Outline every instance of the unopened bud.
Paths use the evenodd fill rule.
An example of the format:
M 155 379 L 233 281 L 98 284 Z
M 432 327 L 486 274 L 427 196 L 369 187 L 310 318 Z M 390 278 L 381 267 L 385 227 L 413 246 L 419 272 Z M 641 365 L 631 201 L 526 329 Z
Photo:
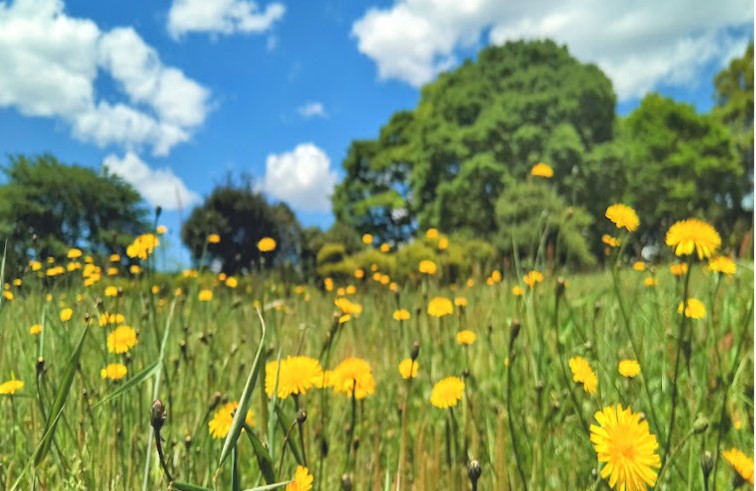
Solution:
M 519 320 L 514 320 L 511 325 L 510 334 L 510 346 L 515 341 L 519 334 L 521 329 L 521 324 Z
M 411 351 L 411 360 L 414 361 L 416 360 L 419 354 L 420 346 L 418 342 L 416 342 L 418 341 L 414 342 Z
M 478 479 L 480 478 L 482 470 L 479 460 L 474 459 L 469 462 L 467 466 L 467 470 L 468 476 L 471 482 L 474 489 L 476 488 Z
M 710 451 L 706 450 L 701 454 L 701 465 L 705 480 L 708 480 L 708 476 L 709 476 L 713 468 L 714 464 L 714 459 Z
M 151 409 L 151 413 L 150 417 L 152 426 L 157 433 L 161 429 L 167 417 L 166 409 L 164 404 L 158 399 L 154 401 Z
M 347 474 L 343 474 L 341 480 L 341 486 L 343 491 L 351 491 L 352 489 L 352 482 L 351 477 Z
M 301 425 L 305 423 L 307 419 L 307 414 L 305 410 L 300 408 L 298 412 L 297 413 L 297 423 Z
M 694 422 L 693 427 L 695 433 L 700 434 L 704 433 L 708 429 L 709 423 L 707 418 L 703 416 L 699 416 Z
M 564 279 L 565 278 L 559 277 L 557 280 L 556 292 L 557 296 L 562 296 L 566 288 L 566 283 Z

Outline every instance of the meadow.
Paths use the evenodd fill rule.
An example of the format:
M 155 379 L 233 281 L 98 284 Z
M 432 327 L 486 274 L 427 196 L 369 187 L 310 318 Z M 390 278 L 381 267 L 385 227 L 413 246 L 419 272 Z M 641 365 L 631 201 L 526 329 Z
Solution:
M 539 252 L 532 258 L 486 270 L 479 268 L 453 282 L 443 264 L 421 260 L 414 275 L 399 284 L 378 268 L 355 272 L 352 278 L 295 283 L 272 272 L 233 277 L 199 268 L 174 275 L 155 272 L 150 259 L 159 248 L 157 235 L 142 236 L 120 257 L 92 258 L 73 248 L 66 257 L 33 260 L 16 278 L 7 276 L 0 311 L 0 489 L 287 489 L 291 490 L 570 489 L 730 489 L 753 484 L 753 261 L 719 257 L 706 229 L 681 230 L 682 238 L 669 244 L 658 262 L 644 264 L 631 256 L 632 226 L 614 217 L 618 237 L 606 237 L 607 257 L 601 270 L 579 273 L 556 269 Z M 436 246 L 444 236 L 430 230 L 419 239 Z M 128 255 L 140 266 L 123 266 Z

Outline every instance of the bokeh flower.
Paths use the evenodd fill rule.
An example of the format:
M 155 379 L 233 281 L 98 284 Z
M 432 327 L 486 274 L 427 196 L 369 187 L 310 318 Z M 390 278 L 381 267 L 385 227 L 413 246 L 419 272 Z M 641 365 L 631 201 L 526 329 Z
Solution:
M 428 314 L 433 317 L 441 317 L 453 314 L 454 310 L 453 304 L 448 298 L 442 297 L 435 297 L 429 302 L 427 310 Z
M 640 374 L 641 370 L 640 364 L 636 360 L 628 359 L 619 361 L 618 370 L 620 374 L 624 377 L 628 378 L 632 378 Z
M 645 286 L 650 288 L 654 287 L 658 285 L 658 281 L 653 277 L 648 277 L 644 279 L 644 284 Z
M 612 248 L 615 248 L 620 246 L 621 245 L 621 241 L 617 238 L 614 237 L 607 234 L 604 234 L 601 239 L 603 243 Z
M 638 272 L 642 272 L 646 270 L 646 264 L 642 261 L 636 261 L 633 265 L 633 269 Z
M 73 310 L 70 308 L 65 308 L 60 311 L 60 320 L 64 322 L 68 321 L 72 318 L 73 314 Z
M 682 276 L 686 274 L 688 270 L 688 264 L 686 263 L 676 263 L 671 265 L 670 266 L 670 272 L 675 276 Z
M 531 176 L 543 177 L 544 178 L 549 178 L 553 177 L 554 173 L 553 169 L 547 164 L 543 163 L 538 163 L 532 167 L 530 172 Z
M 24 382 L 13 378 L 12 379 L 1 384 L 0 385 L 0 394 L 9 395 L 14 394 L 20 390 L 24 387 Z
M 687 304 L 685 307 L 685 316 L 692 319 L 696 319 L 696 320 L 705 318 L 706 314 L 706 310 L 705 306 L 702 301 L 695 298 L 688 298 Z M 683 302 L 680 302 L 677 310 L 679 314 L 683 314 Z
M 362 242 L 366 245 L 370 245 L 373 243 L 374 239 L 373 235 L 368 233 L 367 233 L 362 236 Z
M 220 243 L 221 239 L 220 235 L 218 234 L 212 233 L 214 234 L 209 234 L 207 238 L 207 242 L 211 244 L 216 244 Z
M 754 484 L 754 459 L 748 457 L 740 450 L 733 448 L 731 449 L 722 451 L 722 455 L 742 479 L 752 485 Z
M 437 271 L 437 267 L 436 263 L 431 260 L 425 260 L 420 261 L 418 268 L 419 272 L 425 274 L 431 275 L 435 275 Z
M 204 289 L 199 292 L 198 297 L 199 301 L 206 302 L 211 301 L 213 298 L 213 291 L 209 289 Z
M 598 379 L 596 374 L 586 359 L 580 356 L 576 356 L 569 359 L 569 366 L 573 375 L 573 379 L 575 382 L 582 383 L 585 391 L 590 394 L 595 394 L 597 391 Z
M 672 247 L 677 256 L 690 255 L 695 251 L 700 260 L 711 257 L 714 255 L 721 245 L 721 238 L 719 234 L 713 226 L 707 223 L 697 219 L 686 219 L 675 223 L 668 230 L 666 236 L 666 245 Z
M 439 233 L 438 229 L 434 228 L 430 228 L 426 231 L 425 235 L 427 239 L 435 239 L 439 237 Z
M 258 240 L 257 246 L 259 251 L 264 253 L 271 252 L 275 250 L 277 245 L 276 241 L 270 237 L 263 237 L 259 242 Z
M 103 379 L 117 380 L 121 380 L 127 375 L 128 371 L 127 367 L 120 363 L 112 363 L 103 368 L 100 373 Z
M 152 254 L 155 248 L 160 245 L 160 241 L 156 235 L 150 233 L 146 234 L 143 234 L 135 238 L 135 239 L 127 248 L 127 256 L 130 258 L 137 258 L 145 260 Z
M 473 331 L 467 330 L 463 330 L 458 332 L 456 336 L 457 343 L 464 346 L 468 346 L 473 344 L 476 339 L 476 335 Z
M 412 317 L 411 316 L 410 312 L 406 309 L 396 309 L 393 314 L 393 318 L 398 321 L 403 321 L 408 320 Z
M 737 272 L 737 267 L 733 260 L 726 256 L 719 256 L 709 259 L 708 270 L 712 272 L 716 272 L 725 275 L 733 275 Z
M 527 273 L 523 278 L 524 283 L 532 289 L 537 284 L 543 282 L 543 277 L 542 273 L 534 270 Z
M 464 393 L 465 385 L 464 381 L 460 378 L 455 376 L 451 376 L 441 380 L 434 385 L 431 395 L 431 402 L 433 406 L 442 409 L 450 408 L 456 406 L 458 401 L 462 399 Z
M 35 324 L 30 327 L 29 332 L 29 333 L 33 335 L 37 335 L 41 333 L 44 327 L 40 324 Z
M 615 224 L 617 228 L 624 228 L 631 232 L 636 231 L 640 223 L 638 215 L 634 209 L 624 204 L 613 204 L 607 208 L 605 215 L 609 220 Z
M 520 297 L 524 294 L 524 290 L 519 285 L 515 285 L 512 289 L 512 295 L 516 297 Z
M 468 302 L 466 297 L 455 297 L 454 301 L 454 305 L 458 307 L 464 308 L 468 306 Z
M 407 358 L 400 362 L 399 367 L 399 371 L 403 379 L 416 378 L 419 368 L 417 361 L 410 358 Z
M 216 411 L 212 419 L 208 423 L 210 435 L 215 439 L 221 439 L 227 436 L 231 428 L 233 422 L 234 414 L 238 407 L 238 402 L 229 402 Z M 248 426 L 254 427 L 255 423 L 253 414 L 250 409 L 247 413 L 245 421 Z
M 345 315 L 351 315 L 357 317 L 361 315 L 363 309 L 361 304 L 355 303 L 344 297 L 341 297 L 334 300 L 334 303 L 339 310 Z

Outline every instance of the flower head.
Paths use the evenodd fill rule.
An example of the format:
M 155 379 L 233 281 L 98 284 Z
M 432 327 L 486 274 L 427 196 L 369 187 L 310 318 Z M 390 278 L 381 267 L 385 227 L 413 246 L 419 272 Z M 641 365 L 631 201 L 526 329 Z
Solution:
M 544 163 L 538 163 L 532 167 L 530 172 L 531 176 L 543 177 L 544 178 L 549 178 L 553 177 L 554 173 L 553 169 L 548 165 Z
M 425 235 L 427 239 L 435 239 L 439 237 L 439 233 L 438 229 L 434 228 L 430 228 L 426 231 Z
M 748 457 L 740 450 L 734 448 L 722 451 L 722 455 L 744 481 L 746 481 L 752 485 L 754 484 L 754 459 Z
M 594 416 L 599 425 L 590 425 L 590 439 L 597 454 L 598 462 L 605 464 L 601 471 L 602 478 L 608 478 L 610 488 L 625 491 L 643 491 L 655 485 L 657 477 L 657 470 L 661 465 L 660 457 L 656 453 L 658 446 L 656 436 L 650 433 L 647 421 L 641 419 L 641 414 L 632 412 L 630 408 L 624 409 L 620 403 L 615 406 L 608 406 L 597 412 Z
M 215 233 L 211 234 L 209 234 L 207 238 L 207 242 L 211 244 L 216 244 L 220 243 L 221 239 L 220 235 Z
M 357 317 L 361 315 L 363 309 L 361 304 L 359 304 L 352 302 L 344 297 L 334 299 L 334 303 L 339 310 L 345 315 L 351 315 Z
M 467 307 L 468 303 L 467 298 L 465 297 L 455 297 L 454 301 L 454 305 L 458 307 L 463 307 L 461 308 Z
M 458 377 L 452 376 L 443 379 L 436 383 L 432 389 L 431 400 L 432 405 L 440 409 L 444 409 L 456 406 L 459 400 L 463 397 L 465 386 L 464 381 Z
M 207 302 L 212 300 L 214 295 L 213 296 L 213 291 L 209 289 L 204 289 L 200 291 L 198 295 L 198 299 L 203 302 Z
M 380 252 L 385 253 L 386 253 L 390 252 L 391 247 L 390 244 L 386 243 L 382 243 L 380 247 Z
M 13 378 L 12 379 L 1 384 L 0 385 L 0 394 L 5 394 L 7 395 L 14 394 L 18 391 L 24 387 L 24 382 Z
M 621 245 L 621 241 L 619 239 L 609 235 L 605 234 L 604 234 L 601 239 L 603 243 L 612 248 L 615 248 L 620 246 Z
M 402 361 L 399 365 L 399 371 L 403 379 L 416 378 L 419 368 L 419 366 L 416 360 L 413 361 L 410 357 Z
M 675 276 L 682 276 L 686 274 L 688 270 L 688 264 L 686 263 L 676 263 L 671 265 L 670 266 L 670 272 Z
M 653 277 L 651 276 L 644 279 L 644 284 L 645 286 L 650 288 L 654 287 L 658 285 L 658 281 Z
M 67 256 L 70 259 L 74 259 L 78 258 L 82 256 L 82 252 L 79 248 L 73 248 L 68 251 Z
M 271 252 L 275 250 L 277 245 L 276 241 L 270 237 L 263 237 L 257 244 L 258 250 L 261 252 Z
M 208 424 L 210 435 L 215 439 L 225 438 L 228 434 L 232 426 L 235 411 L 238 407 L 238 402 L 227 402 L 225 405 L 216 411 L 212 419 Z M 245 422 L 252 428 L 255 424 L 253 414 L 251 410 L 248 410 Z
M 121 325 L 110 333 L 107 338 L 107 345 L 109 353 L 115 353 L 119 354 L 127 352 L 138 343 L 136 332 L 134 329 L 126 325 Z
M 427 310 L 428 314 L 433 317 L 441 317 L 453 314 L 454 310 L 453 304 L 448 298 L 442 297 L 435 297 L 429 302 Z
M 418 268 L 419 272 L 425 274 L 431 275 L 435 275 L 437 271 L 437 267 L 435 263 L 431 260 L 425 260 L 420 261 Z
M 572 372 L 574 381 L 583 384 L 585 391 L 590 394 L 595 394 L 597 390 L 598 380 L 596 373 L 593 370 L 587 360 L 580 356 L 576 356 L 569 359 L 569 366 Z
M 521 297 L 524 293 L 523 289 L 519 285 L 515 285 L 512 289 L 512 295 L 516 297 Z
M 362 236 L 362 242 L 366 245 L 370 245 L 372 244 L 374 240 L 374 236 L 371 234 L 367 233 Z
M 448 238 L 444 237 L 441 237 L 438 242 L 437 249 L 443 251 L 449 248 L 449 242 Z
M 403 321 L 408 320 L 412 317 L 411 316 L 410 312 L 406 309 L 397 309 L 393 314 L 393 318 L 398 321 Z
M 300 465 L 296 468 L 295 474 L 291 482 L 287 484 L 285 491 L 310 491 L 313 486 L 314 476 L 309 472 L 308 468 Z
M 30 327 L 29 332 L 29 333 L 33 335 L 37 335 L 41 333 L 44 327 L 40 324 L 35 324 Z
M 543 280 L 543 276 L 541 272 L 535 271 L 531 271 L 523 277 L 523 282 L 531 288 L 534 288 L 537 283 L 541 283 Z
M 708 270 L 712 272 L 717 272 L 724 275 L 733 275 L 737 272 L 737 267 L 733 260 L 726 256 L 720 256 L 709 259 Z
M 618 371 L 623 377 L 632 378 L 640 374 L 641 370 L 640 364 L 636 360 L 626 359 L 620 361 L 618 367 Z
M 685 307 L 685 316 L 692 319 L 701 319 L 705 318 L 706 314 L 706 309 L 704 304 L 700 300 L 693 298 L 689 298 Z M 680 302 L 677 310 L 679 314 L 683 314 L 683 302 Z
M 101 370 L 101 377 L 104 379 L 119 380 L 124 378 L 128 372 L 128 370 L 126 366 L 120 363 L 111 363 Z
M 61 321 L 65 322 L 71 319 L 73 315 L 73 310 L 70 308 L 63 308 L 60 313 L 60 317 Z
M 633 269 L 638 272 L 642 272 L 646 270 L 646 264 L 642 261 L 636 261 L 633 265 Z
M 714 255 L 721 245 L 721 238 L 719 234 L 713 226 L 707 223 L 697 219 L 689 219 L 676 222 L 671 226 L 666 235 L 666 245 L 674 248 L 674 251 L 677 256 L 690 255 L 695 251 L 700 259 L 708 258 Z
M 465 330 L 458 332 L 456 338 L 459 345 L 468 346 L 474 343 L 476 339 L 476 334 L 469 330 Z
M 265 386 L 265 390 L 269 397 L 272 397 L 276 386 L 276 378 L 278 378 L 278 399 L 285 399 L 292 394 L 303 394 L 312 387 L 316 387 L 321 383 L 323 376 L 323 370 L 318 360 L 307 356 L 289 356 L 281 361 L 279 369 L 278 361 L 271 361 L 266 365 Z
M 636 231 L 640 223 L 637 213 L 633 208 L 623 204 L 613 204 L 607 208 L 605 215 L 609 220 L 615 224 L 617 228 L 624 228 L 631 232 Z
M 372 368 L 368 362 L 360 358 L 350 357 L 341 362 L 330 374 L 328 378 L 336 393 L 342 393 L 347 395 L 351 398 L 353 394 L 356 399 L 363 399 L 369 395 L 373 395 L 375 391 L 375 382 L 372 375 Z
M 159 238 L 153 234 L 149 233 L 147 234 L 143 234 L 135 238 L 135 239 L 127 248 L 127 256 L 131 258 L 138 258 L 144 260 L 146 260 L 156 247 L 160 245 Z

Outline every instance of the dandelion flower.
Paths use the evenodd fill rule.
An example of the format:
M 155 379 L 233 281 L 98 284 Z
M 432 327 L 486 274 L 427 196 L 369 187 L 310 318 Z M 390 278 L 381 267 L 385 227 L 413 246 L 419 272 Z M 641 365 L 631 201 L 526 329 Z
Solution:
M 263 237 L 257 244 L 258 250 L 263 253 L 275 251 L 277 245 L 276 240 L 270 237 Z
M 408 320 L 412 317 L 409 311 L 405 309 L 397 309 L 393 314 L 393 318 L 398 321 L 403 321 Z
M 657 470 L 661 465 L 660 458 L 656 453 L 658 446 L 656 436 L 650 433 L 647 420 L 641 420 L 641 414 L 632 412 L 630 408 L 624 409 L 620 403 L 615 406 L 608 406 L 595 413 L 594 417 L 599 424 L 590 426 L 590 439 L 597 454 L 598 462 L 605 464 L 601 471 L 602 478 L 609 479 L 609 487 L 623 491 L 643 491 L 655 485 L 657 477 Z
M 633 265 L 633 269 L 638 272 L 642 272 L 646 270 L 646 264 L 642 261 L 636 261 Z
M 357 399 L 363 399 L 369 395 L 373 395 L 375 391 L 375 382 L 372 373 L 372 368 L 368 362 L 360 358 L 350 357 L 341 362 L 330 374 L 329 379 L 330 385 L 334 387 L 334 392 L 346 394 L 350 399 L 353 395 Z
M 677 256 L 690 255 L 695 251 L 700 260 L 713 256 L 721 245 L 721 238 L 719 234 L 713 226 L 707 223 L 697 219 L 688 219 L 677 222 L 670 227 L 666 235 L 666 245 L 674 248 L 674 251 Z
M 454 300 L 454 305 L 458 307 L 463 307 L 461 308 L 467 307 L 468 303 L 467 298 L 463 297 L 456 297 Z
M 107 286 L 104 293 L 106 297 L 116 297 L 118 294 L 118 289 L 114 286 Z
M 512 288 L 512 295 L 516 297 L 521 297 L 524 293 L 523 288 L 517 285 Z
M 207 242 L 211 244 L 216 244 L 220 243 L 221 239 L 220 235 L 218 234 L 209 234 L 207 238 Z
M 620 247 L 621 243 L 622 242 L 618 239 L 612 236 L 605 234 L 604 234 L 601 239 L 603 243 L 612 248 Z
M 121 314 L 115 314 L 104 312 L 99 316 L 99 323 L 100 327 L 104 327 L 110 324 L 117 324 L 125 322 L 125 317 Z
M 285 399 L 292 394 L 298 395 L 306 393 L 306 391 L 318 385 L 322 379 L 323 375 L 323 370 L 318 360 L 307 356 L 289 356 L 281 361 L 279 369 L 278 361 L 272 361 L 266 364 L 265 386 L 265 390 L 269 397 L 272 397 L 276 386 L 276 378 L 278 378 L 278 399 Z
M 464 381 L 460 378 L 455 376 L 451 376 L 443 379 L 436 383 L 432 389 L 431 400 L 432 405 L 438 408 L 443 409 L 454 407 L 463 396 L 465 387 Z
M 362 236 L 362 242 L 366 245 L 370 245 L 373 243 L 374 239 L 373 235 L 368 233 L 367 233 Z
M 121 325 L 110 333 L 107 338 L 107 346 L 109 352 L 119 354 L 127 352 L 138 343 L 136 332 L 134 329 L 127 325 Z
M 226 437 L 230 431 L 236 409 L 238 408 L 238 402 L 229 402 L 216 411 L 212 419 L 208 424 L 210 435 L 215 439 L 221 439 Z M 255 424 L 253 414 L 251 410 L 248 410 L 245 422 L 252 428 Z
M 427 239 L 435 239 L 439 237 L 439 233 L 438 229 L 434 228 L 430 228 L 426 231 L 425 235 Z
M 138 258 L 144 260 L 146 260 L 156 247 L 160 245 L 160 241 L 156 235 L 148 233 L 149 234 L 143 234 L 135 238 L 135 239 L 127 248 L 127 256 L 130 258 Z
M 205 302 L 211 301 L 213 298 L 213 291 L 209 289 L 204 289 L 199 292 L 198 297 L 200 301 Z
M 491 279 L 493 283 L 498 283 L 502 281 L 502 275 L 500 271 L 496 270 L 494 270 L 491 274 L 490 279 Z
M 456 336 L 457 343 L 464 346 L 468 346 L 473 344 L 476 339 L 476 334 L 469 330 L 463 330 L 458 332 Z
M 605 215 L 609 220 L 615 224 L 617 228 L 624 228 L 631 232 L 636 231 L 640 223 L 637 213 L 633 208 L 623 204 L 613 204 L 607 208 Z
M 362 269 L 359 268 L 355 270 L 353 274 L 356 279 L 363 279 L 365 275 L 365 271 Z
M 590 394 L 595 394 L 597 390 L 598 380 L 596 373 L 593 370 L 587 360 L 580 356 L 576 356 L 569 359 L 569 366 L 572 372 L 574 381 L 583 384 L 585 391 Z
M 309 472 L 308 468 L 300 465 L 296 470 L 292 482 L 288 483 L 284 491 L 310 491 L 313 486 L 314 476 Z
M 419 272 L 425 274 L 431 275 L 435 275 L 437 271 L 437 267 L 435 263 L 431 260 L 425 260 L 420 261 L 418 268 Z
M 29 332 L 29 333 L 33 335 L 37 335 L 41 333 L 44 327 L 40 324 L 35 324 L 30 327 Z
M 449 243 L 449 242 L 448 238 L 444 237 L 443 237 L 439 240 L 438 245 L 438 250 L 444 251 L 444 250 L 448 249 Z
M 120 363 L 112 363 L 103 368 L 100 373 L 103 379 L 118 380 L 123 379 L 126 375 L 128 371 L 127 367 Z
M 383 243 L 380 247 L 380 252 L 384 253 L 388 253 L 390 251 L 391 247 L 388 243 Z
M 159 235 L 163 235 L 167 233 L 168 230 L 166 226 L 164 225 L 159 225 L 156 229 L 156 233 Z
M 6 290 L 4 291 L 3 292 L 3 296 L 6 300 L 11 301 L 13 300 L 14 296 L 12 292 L 7 290 Z
M 73 310 L 70 308 L 65 308 L 61 310 L 60 315 L 60 320 L 64 322 L 68 321 L 72 318 L 73 314 Z
M 82 256 L 82 252 L 81 250 L 76 248 L 73 248 L 69 250 L 67 254 L 67 258 L 71 259 L 75 259 L 80 257 Z
M 708 270 L 712 272 L 717 272 L 724 275 L 733 275 L 736 273 L 737 269 L 736 265 L 732 259 L 728 257 L 724 256 L 719 256 L 709 260 Z
M 628 378 L 632 378 L 640 374 L 641 370 L 639 363 L 636 360 L 626 359 L 620 361 L 618 366 L 618 370 L 620 374 L 624 377 Z
M 722 455 L 744 481 L 746 481 L 752 485 L 754 484 L 754 459 L 748 457 L 740 450 L 734 448 L 722 451 Z
M 235 289 L 238 285 L 238 281 L 236 277 L 230 276 L 232 277 L 228 277 L 225 281 L 225 285 L 230 288 Z
M 429 302 L 427 310 L 428 314 L 433 317 L 441 317 L 453 314 L 454 310 L 453 304 L 448 298 L 442 297 L 435 297 Z
M 524 283 L 530 287 L 531 289 L 535 287 L 535 285 L 543 281 L 543 276 L 541 272 L 535 271 L 531 271 L 526 274 L 523 278 Z
M 678 263 L 670 265 L 670 272 L 675 276 L 682 276 L 686 274 L 688 270 L 688 264 L 686 263 Z
M 137 275 L 141 273 L 141 267 L 138 265 L 134 264 L 129 267 L 129 272 L 134 275 Z
M 650 288 L 654 287 L 658 285 L 658 281 L 653 277 L 648 277 L 644 279 L 644 284 L 645 286 Z
M 706 314 L 706 309 L 704 304 L 700 300 L 693 298 L 689 298 L 686 306 L 685 307 L 685 316 L 692 319 L 696 319 L 696 320 L 705 318 Z M 683 314 L 683 302 L 680 302 L 677 310 L 679 314 Z
M 530 172 L 531 176 L 541 177 L 546 178 L 552 178 L 554 174 L 553 170 L 548 164 L 542 163 L 538 163 L 532 167 Z
M 410 357 L 402 361 L 399 365 L 399 371 L 403 379 L 416 378 L 419 368 L 417 361 L 413 361 Z
M 24 387 L 24 382 L 13 378 L 12 379 L 1 384 L 0 385 L 0 394 L 10 395 L 15 393 L 20 390 Z
M 342 297 L 335 300 L 334 303 L 338 309 L 343 313 L 341 314 L 356 316 L 354 317 L 359 317 L 362 312 L 362 305 L 352 302 L 346 298 Z

